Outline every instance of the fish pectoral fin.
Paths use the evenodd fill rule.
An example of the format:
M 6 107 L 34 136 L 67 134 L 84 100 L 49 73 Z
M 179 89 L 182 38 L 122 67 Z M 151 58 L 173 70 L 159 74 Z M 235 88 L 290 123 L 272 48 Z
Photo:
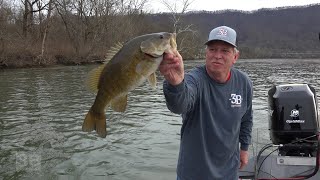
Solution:
M 127 102 L 127 95 L 123 95 L 125 96 L 121 96 L 116 98 L 111 101 L 111 106 L 112 110 L 116 111 L 117 112 L 124 112 L 126 110 Z
M 148 82 L 150 83 L 151 87 L 155 89 L 156 87 L 157 82 L 156 73 L 155 72 L 151 74 L 148 78 Z

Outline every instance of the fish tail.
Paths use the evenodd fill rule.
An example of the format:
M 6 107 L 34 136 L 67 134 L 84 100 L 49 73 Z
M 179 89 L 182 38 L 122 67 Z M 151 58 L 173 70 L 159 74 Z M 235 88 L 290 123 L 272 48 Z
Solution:
M 107 133 L 106 130 L 106 118 L 104 113 L 97 113 L 91 110 L 87 113 L 87 114 L 83 123 L 82 127 L 82 131 L 86 132 L 90 132 L 94 130 L 96 130 L 97 133 L 100 137 L 105 138 Z
M 102 122 L 102 120 L 98 121 L 97 120 L 96 127 L 96 131 L 99 136 L 103 138 L 105 138 L 107 134 L 106 129 L 106 121 L 104 117 Z

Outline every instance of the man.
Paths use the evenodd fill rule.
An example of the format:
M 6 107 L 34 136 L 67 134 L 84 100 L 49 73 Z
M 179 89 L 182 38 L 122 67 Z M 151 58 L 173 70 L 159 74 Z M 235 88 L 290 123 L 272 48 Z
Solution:
M 212 30 L 206 43 L 206 62 L 204 66 L 197 67 L 187 74 L 184 73 L 183 61 L 181 56 L 177 51 L 173 54 L 165 54 L 164 59 L 159 68 L 161 73 L 165 78 L 163 89 L 168 109 L 174 113 L 182 115 L 183 123 L 181 130 L 181 140 L 179 157 L 177 169 L 177 180 L 234 180 L 238 179 L 238 169 L 244 167 L 248 162 L 248 147 L 251 142 L 252 118 L 252 82 L 246 74 L 234 68 L 233 65 L 239 57 L 239 53 L 236 47 L 236 32 L 229 27 L 221 26 Z

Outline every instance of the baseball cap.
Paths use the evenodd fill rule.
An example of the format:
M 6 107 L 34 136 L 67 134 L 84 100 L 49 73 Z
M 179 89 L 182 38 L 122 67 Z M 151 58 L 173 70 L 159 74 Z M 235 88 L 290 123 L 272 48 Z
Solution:
M 229 27 L 225 26 L 220 26 L 215 28 L 210 32 L 208 40 L 205 44 L 207 45 L 210 41 L 217 40 L 223 41 L 228 43 L 234 46 L 234 47 L 238 47 L 236 45 L 236 37 L 237 35 L 235 30 Z

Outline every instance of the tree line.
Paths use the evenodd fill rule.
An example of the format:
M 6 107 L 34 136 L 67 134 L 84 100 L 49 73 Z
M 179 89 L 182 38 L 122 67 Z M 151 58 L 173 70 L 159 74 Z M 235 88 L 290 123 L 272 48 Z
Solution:
M 235 28 L 238 33 L 239 46 L 242 58 L 269 58 L 299 56 L 299 51 L 315 52 L 319 48 L 318 41 L 314 41 L 312 36 L 316 33 L 317 39 L 320 26 L 318 20 L 320 9 L 320 5 L 274 9 L 263 9 L 251 12 L 236 11 L 196 12 L 187 12 L 188 8 L 192 1 L 188 0 L 182 0 L 182 4 L 177 9 L 176 1 L 163 1 L 170 13 L 151 13 L 146 7 L 150 0 L 13 0 L 0 0 L 0 67 L 20 67 L 59 64 L 82 64 L 102 61 L 105 57 L 109 48 L 119 42 L 124 42 L 136 36 L 149 33 L 165 31 L 177 33 L 177 41 L 179 50 L 185 59 L 196 59 L 203 58 L 204 52 L 204 43 L 210 30 L 216 25 L 228 25 Z
M 169 21 L 163 22 L 155 21 L 151 18 L 153 15 L 144 9 L 149 0 L 24 0 L 18 1 L 4 0 L 0 0 L 0 66 L 23 66 L 46 65 L 61 63 L 62 64 L 80 64 L 103 60 L 108 49 L 118 42 L 124 42 L 136 36 L 148 33 L 164 31 L 181 33 L 180 37 L 184 44 L 187 42 L 186 34 L 191 32 L 189 27 L 183 29 L 179 29 L 179 16 L 177 12 L 173 12 Z M 162 1 L 170 7 L 169 1 Z M 184 0 L 185 3 L 190 1 Z M 183 8 L 188 5 L 184 4 Z

